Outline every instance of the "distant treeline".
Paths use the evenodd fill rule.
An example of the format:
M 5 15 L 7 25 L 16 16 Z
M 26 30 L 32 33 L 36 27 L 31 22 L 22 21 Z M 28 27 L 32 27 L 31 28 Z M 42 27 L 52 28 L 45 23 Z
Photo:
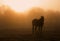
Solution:
M 28 15 L 26 16 L 22 14 L 17 14 L 19 13 L 15 12 L 14 11 L 9 9 L 4 12 L 4 13 L 3 15 L 0 11 L 0 28 L 11 28 L 11 27 L 15 28 L 13 27 L 18 28 L 25 28 L 23 27 L 28 28 L 32 28 L 32 21 L 34 18 L 38 18 L 36 19 L 40 18 L 41 14 L 42 15 L 46 18 L 45 19 L 44 23 L 45 21 L 44 25 L 44 29 L 48 30 L 52 30 L 50 31 L 55 30 L 53 31 L 57 30 L 57 32 L 60 28 L 60 12 L 58 11 L 49 10 L 45 11 L 41 8 L 32 8 L 28 11 Z

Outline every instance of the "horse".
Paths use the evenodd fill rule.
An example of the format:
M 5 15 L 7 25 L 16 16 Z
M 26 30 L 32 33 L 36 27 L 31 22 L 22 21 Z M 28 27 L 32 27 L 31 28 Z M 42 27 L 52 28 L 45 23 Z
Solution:
M 36 19 L 32 20 L 32 31 L 34 34 L 34 30 L 35 32 L 38 27 L 38 31 L 41 32 L 42 32 L 42 30 L 44 23 L 44 16 L 40 16 L 42 17 L 40 19 Z

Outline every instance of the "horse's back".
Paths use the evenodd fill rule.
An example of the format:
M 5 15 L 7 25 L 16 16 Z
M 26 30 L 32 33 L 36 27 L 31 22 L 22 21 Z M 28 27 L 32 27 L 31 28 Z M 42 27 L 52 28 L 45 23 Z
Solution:
M 36 20 L 35 18 L 32 22 L 32 24 L 37 24 L 38 22 L 37 18 Z

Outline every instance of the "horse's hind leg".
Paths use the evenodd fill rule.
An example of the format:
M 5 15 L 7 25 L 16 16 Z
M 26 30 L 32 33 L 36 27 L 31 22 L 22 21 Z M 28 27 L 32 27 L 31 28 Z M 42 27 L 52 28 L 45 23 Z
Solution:
M 32 27 L 32 32 L 34 35 L 34 24 Z
M 38 30 L 40 33 L 40 27 L 39 25 Z
M 35 28 L 35 32 L 37 28 L 37 27 L 36 25 Z

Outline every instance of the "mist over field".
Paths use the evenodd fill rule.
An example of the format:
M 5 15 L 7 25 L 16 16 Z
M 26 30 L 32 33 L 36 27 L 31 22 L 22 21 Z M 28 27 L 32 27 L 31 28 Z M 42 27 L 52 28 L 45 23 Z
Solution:
M 43 31 L 45 34 L 47 32 L 51 34 L 54 33 L 59 33 L 56 35 L 59 35 L 60 33 L 60 12 L 59 11 L 49 10 L 45 11 L 44 9 L 36 7 L 33 8 L 32 7 L 29 11 L 25 12 L 28 14 L 26 15 L 25 15 L 21 13 L 14 12 L 13 10 L 9 9 L 7 9 L 6 12 L 5 10 L 3 14 L 1 10 L 0 13 L 0 38 L 9 37 L 20 37 L 18 38 L 23 37 L 25 39 L 24 37 L 30 37 L 27 35 L 32 34 L 32 20 L 36 18 L 37 19 L 39 19 L 43 14 L 44 18 L 44 22 Z M 22 35 L 23 35 L 23 36 L 22 37 Z M 25 35 L 27 36 L 24 36 Z M 59 38 L 60 38 L 60 37 L 59 36 Z M 22 40 L 23 40 L 23 39 L 22 38 Z
M 60 0 L 0 0 L 0 41 L 60 41 Z M 39 28 L 40 26 L 40 30 Z

